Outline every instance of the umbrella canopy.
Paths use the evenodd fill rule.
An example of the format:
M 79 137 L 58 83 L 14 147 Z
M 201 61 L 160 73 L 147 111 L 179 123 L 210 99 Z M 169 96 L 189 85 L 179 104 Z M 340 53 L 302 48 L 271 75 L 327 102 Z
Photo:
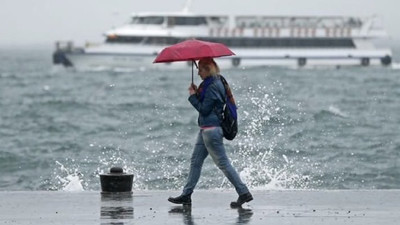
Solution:
M 192 61 L 192 84 L 193 82 L 193 64 L 195 64 L 195 60 L 199 60 L 203 58 L 214 58 L 218 57 L 235 55 L 230 49 L 223 44 L 219 43 L 203 41 L 194 39 L 190 39 L 192 40 L 187 40 L 170 46 L 163 49 L 160 53 L 156 58 L 153 63 L 157 63 L 183 61 Z
M 153 63 L 171 62 L 180 61 L 192 61 L 210 57 L 213 58 L 217 57 L 235 55 L 230 49 L 223 44 L 219 43 L 203 41 L 194 39 L 190 40 L 187 40 L 170 46 L 163 49 L 160 53 L 156 58 Z

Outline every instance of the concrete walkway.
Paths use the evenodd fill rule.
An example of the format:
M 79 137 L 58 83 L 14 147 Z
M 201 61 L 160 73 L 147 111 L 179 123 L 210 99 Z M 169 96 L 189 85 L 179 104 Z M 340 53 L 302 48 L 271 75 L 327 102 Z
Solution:
M 229 203 L 237 198 L 236 193 L 232 191 L 201 190 L 194 193 L 192 197 L 193 203 L 191 207 L 185 207 L 169 203 L 166 199 L 170 196 L 180 195 L 175 191 L 139 191 L 127 196 L 119 195 L 106 196 L 96 192 L 0 192 L 0 224 L 39 224 L 43 225 L 66 224 L 102 224 L 152 224 L 156 225 L 165 224 L 259 224 L 275 225 L 294 224 L 298 225 L 325 224 L 396 225 L 400 224 L 400 190 L 382 190 L 360 191 L 356 190 L 340 191 L 310 191 L 306 190 L 286 191 L 253 191 L 254 200 L 240 209 L 231 209 Z

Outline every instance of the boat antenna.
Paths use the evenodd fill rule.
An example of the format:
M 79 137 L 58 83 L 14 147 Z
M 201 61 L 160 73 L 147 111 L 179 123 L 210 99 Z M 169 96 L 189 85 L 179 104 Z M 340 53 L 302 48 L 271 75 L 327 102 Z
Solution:
M 191 5 L 192 1 L 193 0 L 186 0 L 185 4 L 182 10 L 184 13 L 190 12 L 189 11 L 189 9 Z

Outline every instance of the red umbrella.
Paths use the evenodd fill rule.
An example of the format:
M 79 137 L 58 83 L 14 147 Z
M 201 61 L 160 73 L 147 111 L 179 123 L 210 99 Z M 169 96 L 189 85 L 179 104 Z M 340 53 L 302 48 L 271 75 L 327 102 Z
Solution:
M 223 44 L 219 43 L 203 41 L 194 39 L 190 39 L 192 40 L 187 40 L 170 46 L 163 49 L 160 53 L 156 58 L 153 63 L 169 62 L 182 61 L 192 61 L 192 84 L 193 82 L 193 65 L 195 60 L 199 60 L 203 58 L 210 58 L 208 57 L 214 58 L 224 56 L 228 56 L 235 55 L 230 49 Z

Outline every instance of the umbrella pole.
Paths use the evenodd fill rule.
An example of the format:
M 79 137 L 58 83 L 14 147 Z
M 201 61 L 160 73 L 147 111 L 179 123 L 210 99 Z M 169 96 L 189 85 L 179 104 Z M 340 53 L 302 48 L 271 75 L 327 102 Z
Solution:
M 192 61 L 192 83 L 191 83 L 193 86 L 194 82 L 194 77 L 193 79 L 194 75 L 194 68 L 193 67 L 194 61 Z

